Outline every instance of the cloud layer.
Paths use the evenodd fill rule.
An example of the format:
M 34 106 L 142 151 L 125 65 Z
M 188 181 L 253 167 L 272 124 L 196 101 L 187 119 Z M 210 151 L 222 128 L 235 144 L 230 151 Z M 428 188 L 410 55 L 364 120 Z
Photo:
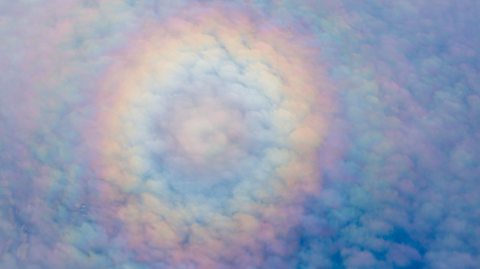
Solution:
M 480 262 L 480 197 L 480 119 L 480 59 L 476 47 L 480 42 L 479 18 L 480 5 L 474 1 L 440 1 L 433 5 L 427 1 L 403 1 L 399 3 L 342 1 L 25 1 L 0 2 L 0 243 L 0 268 L 415 268 L 475 268 Z

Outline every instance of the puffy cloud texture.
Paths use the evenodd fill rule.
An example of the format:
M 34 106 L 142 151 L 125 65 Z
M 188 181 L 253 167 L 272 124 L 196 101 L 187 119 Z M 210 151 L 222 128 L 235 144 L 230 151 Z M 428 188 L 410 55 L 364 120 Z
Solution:
M 22 0 L 0 2 L 0 268 L 117 268 L 121 269 L 192 268 L 477 268 L 480 263 L 480 79 L 480 56 L 477 48 L 480 43 L 480 5 L 475 1 L 363 1 L 202 1 L 108 0 L 60 1 Z

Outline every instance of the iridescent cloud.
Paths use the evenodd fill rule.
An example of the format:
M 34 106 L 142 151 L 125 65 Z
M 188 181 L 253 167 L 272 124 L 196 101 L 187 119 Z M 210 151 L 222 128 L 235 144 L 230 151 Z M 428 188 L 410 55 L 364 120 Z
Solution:
M 479 263 L 480 125 L 480 58 L 476 48 L 480 42 L 479 18 L 480 6 L 474 1 L 403 1 L 398 3 L 345 1 L 91 1 L 21 1 L 0 1 L 0 268 L 379 268 L 475 268 Z

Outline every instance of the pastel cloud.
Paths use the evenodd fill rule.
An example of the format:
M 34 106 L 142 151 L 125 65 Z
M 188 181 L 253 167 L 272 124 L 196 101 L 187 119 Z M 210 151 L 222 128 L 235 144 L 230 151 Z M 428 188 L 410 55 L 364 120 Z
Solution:
M 478 26 L 480 7 L 475 1 L 408 1 L 396 2 L 320 1 L 228 1 L 12 1 L 0 3 L 0 169 L 0 268 L 434 268 L 474 268 L 480 263 L 479 226 L 480 122 L 480 58 L 475 48 L 480 42 Z

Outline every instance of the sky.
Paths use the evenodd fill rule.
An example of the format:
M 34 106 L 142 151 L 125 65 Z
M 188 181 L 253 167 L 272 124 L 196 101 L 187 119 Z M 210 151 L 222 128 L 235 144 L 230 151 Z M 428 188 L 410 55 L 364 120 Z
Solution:
M 179 1 L 139 0 L 0 0 L 0 269 L 95 269 L 99 268 L 132 269 L 207 269 L 242 268 L 248 269 L 387 268 L 478 268 L 480 261 L 480 30 L 480 2 L 473 0 L 403 1 L 309 0 Z

